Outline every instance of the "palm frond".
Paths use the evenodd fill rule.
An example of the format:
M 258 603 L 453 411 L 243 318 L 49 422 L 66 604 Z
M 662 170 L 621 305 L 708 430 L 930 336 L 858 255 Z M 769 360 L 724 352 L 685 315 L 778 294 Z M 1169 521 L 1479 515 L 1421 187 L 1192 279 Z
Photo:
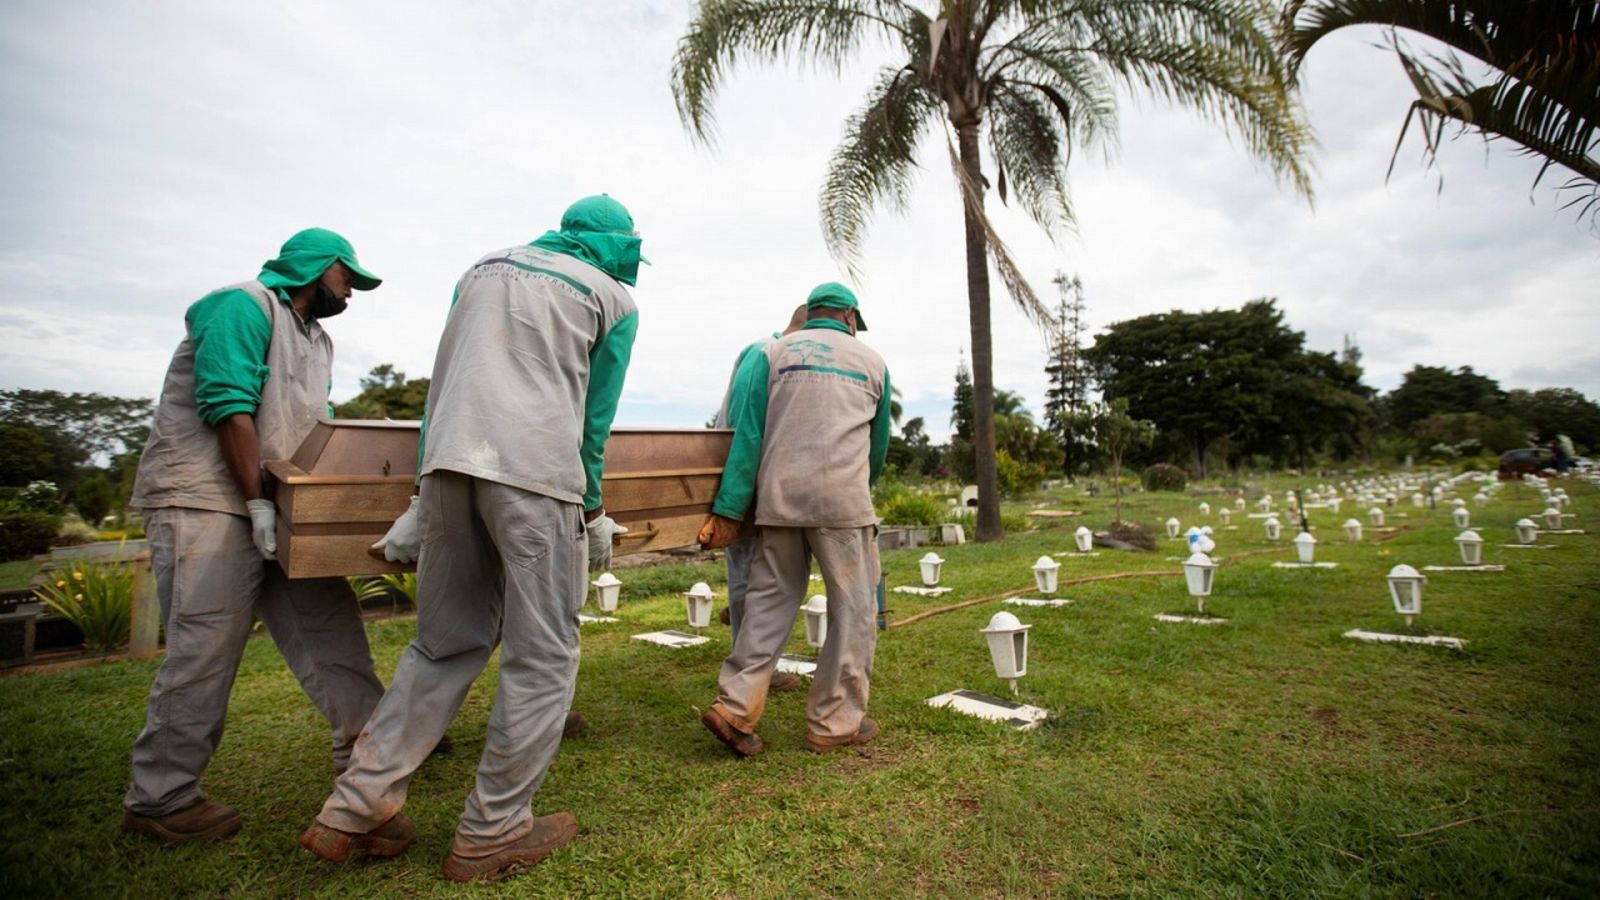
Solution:
M 1545 161 L 1533 179 L 1536 186 L 1552 165 L 1560 164 L 1580 176 L 1557 189 L 1581 193 L 1566 206 L 1582 203 L 1581 216 L 1592 213 L 1600 196 L 1600 63 L 1600 1 L 1584 0 L 1322 0 L 1312 3 L 1296 0 L 1284 13 L 1280 38 L 1291 75 L 1295 74 L 1312 47 L 1326 35 L 1350 26 L 1368 24 L 1389 27 L 1389 42 L 1417 93 L 1401 127 L 1396 154 L 1415 120 L 1430 167 L 1435 162 L 1447 122 L 1480 132 L 1486 140 L 1507 139 Z M 1399 40 L 1399 29 L 1423 35 L 1447 44 L 1453 51 L 1444 55 L 1416 53 Z M 1468 74 L 1457 53 L 1472 57 L 1498 71 L 1488 81 Z
M 892 0 L 704 0 L 680 42 L 672 65 L 671 84 L 680 119 L 692 138 L 709 143 L 714 135 L 714 118 L 711 109 L 717 90 L 730 67 L 743 58 L 766 62 L 802 57 L 819 66 L 841 69 L 866 38 L 874 34 L 903 35 L 907 8 Z
M 1186 108 L 1240 136 L 1249 152 L 1309 200 L 1312 195 L 1310 171 L 1304 160 L 1313 138 L 1291 93 L 1265 5 L 1251 0 L 1142 0 L 1136 3 L 1113 0 L 1077 0 L 1071 3 L 1039 3 L 1054 11 L 1030 21 L 1026 39 L 1012 43 L 991 64 L 1003 68 L 1055 58 L 1089 58 L 1104 78 Z
M 983 230 L 986 248 L 997 273 L 1018 308 L 1031 320 L 1037 323 L 1050 322 L 1051 315 L 1048 309 L 1039 299 L 986 214 L 982 197 L 982 189 L 967 172 L 954 145 L 947 140 L 947 146 L 952 169 L 957 180 L 966 210 L 972 214 Z
M 1009 172 L 1011 187 L 1024 210 L 1053 237 L 1074 220 L 1065 175 L 1063 129 L 1058 123 L 1058 113 L 1040 99 L 1036 89 L 1028 85 L 1002 84 L 994 92 L 990 103 L 989 133 L 991 149 L 1001 172 Z
M 939 102 L 909 68 L 882 70 L 863 107 L 847 120 L 843 136 L 830 161 L 818 200 L 824 240 L 831 253 L 844 264 L 853 278 L 859 274 L 861 241 L 875 205 L 881 202 L 902 213 L 906 208 L 916 169 L 915 154 L 919 140 L 940 111 Z

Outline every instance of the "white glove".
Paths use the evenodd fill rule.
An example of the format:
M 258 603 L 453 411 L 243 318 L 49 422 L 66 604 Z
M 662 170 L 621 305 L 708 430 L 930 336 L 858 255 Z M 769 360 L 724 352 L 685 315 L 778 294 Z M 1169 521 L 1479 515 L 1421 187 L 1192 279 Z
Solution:
M 252 499 L 246 503 L 251 522 L 252 539 L 261 555 L 267 560 L 275 560 L 276 542 L 276 509 L 273 501 L 265 499 Z
M 627 528 L 618 524 L 610 516 L 603 514 L 586 524 L 588 559 L 588 570 L 596 572 L 611 569 L 613 536 L 629 532 Z
M 421 538 L 418 507 L 420 502 L 418 496 L 413 495 L 407 510 L 394 523 L 382 539 L 372 545 L 372 549 L 382 549 L 386 560 L 399 563 L 410 563 L 416 560 L 420 551 Z

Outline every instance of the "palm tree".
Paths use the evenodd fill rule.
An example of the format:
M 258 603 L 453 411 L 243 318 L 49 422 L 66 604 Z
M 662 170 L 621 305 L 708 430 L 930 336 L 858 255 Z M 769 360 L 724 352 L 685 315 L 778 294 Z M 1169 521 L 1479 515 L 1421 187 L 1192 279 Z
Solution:
M 862 107 L 848 119 L 820 191 L 821 224 L 828 248 L 854 278 L 860 269 L 862 240 L 872 209 L 881 203 L 903 212 L 908 201 L 919 145 L 937 122 L 963 198 L 967 283 L 971 337 L 979 540 L 1002 536 L 996 480 L 989 262 L 1024 313 L 1042 324 L 1050 318 L 985 215 L 985 135 L 995 190 L 1003 204 L 1014 195 L 1024 211 L 1054 237 L 1073 219 L 1064 170 L 1071 149 L 1112 143 L 1116 127 L 1115 88 L 1122 87 L 1188 106 L 1239 136 L 1250 152 L 1308 196 L 1311 190 L 1301 156 L 1310 139 L 1288 94 L 1288 83 L 1271 36 L 1272 13 L 1264 0 L 942 0 L 931 13 L 903 0 L 703 0 L 676 53 L 671 79 L 679 115 L 692 138 L 709 144 L 713 136 L 712 102 L 732 66 L 739 61 L 807 60 L 838 69 L 865 46 L 886 39 L 899 59 L 882 68 Z
M 1600 142 L 1595 131 L 1600 121 L 1600 3 L 1595 0 L 1310 0 L 1296 0 L 1287 7 L 1284 18 L 1284 51 L 1293 76 L 1313 46 L 1326 35 L 1349 26 L 1369 24 L 1389 27 L 1388 40 L 1418 95 L 1408 110 L 1394 154 L 1416 117 L 1430 165 L 1435 158 L 1447 121 L 1482 132 L 1486 140 L 1501 138 L 1520 144 L 1524 152 L 1544 160 L 1533 182 L 1536 186 L 1552 165 L 1559 164 L 1576 173 L 1561 189 L 1585 191 L 1566 205 L 1583 204 L 1579 215 L 1600 214 Z M 1451 48 L 1449 55 L 1421 54 L 1404 45 L 1397 34 L 1401 29 L 1435 39 Z M 1457 53 L 1469 55 L 1494 70 L 1487 80 L 1467 71 Z

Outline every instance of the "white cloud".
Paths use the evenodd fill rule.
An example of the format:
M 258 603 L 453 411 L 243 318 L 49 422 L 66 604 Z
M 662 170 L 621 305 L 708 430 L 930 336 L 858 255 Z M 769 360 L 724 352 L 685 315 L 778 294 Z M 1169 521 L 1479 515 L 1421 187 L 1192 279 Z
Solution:
M 631 206 L 654 264 L 640 274 L 642 326 L 622 415 L 623 422 L 698 425 L 719 402 L 729 361 L 742 345 L 778 326 L 814 283 L 839 277 L 816 228 L 816 188 L 842 124 L 870 83 L 877 59 L 835 76 L 785 67 L 739 67 L 718 99 L 719 143 L 713 153 L 687 141 L 671 101 L 667 72 L 691 5 L 680 2 L 397 2 L 163 5 L 113 1 L 91 8 L 33 0 L 0 7 L 0 162 L 10 176 L 0 188 L 0 385 L 152 395 L 182 330 L 182 309 L 209 289 L 250 277 L 290 232 L 313 223 L 343 231 L 386 284 L 329 325 L 339 347 L 335 397 L 349 397 L 362 373 L 381 361 L 426 374 L 455 277 L 484 251 L 537 237 L 575 197 L 604 189 Z M 1472 365 L 1512 386 L 1569 385 L 1600 396 L 1600 368 L 1593 355 L 1600 246 L 1533 181 L 1532 162 L 1465 137 L 1441 155 L 1442 193 L 1408 141 L 1387 184 L 1383 177 L 1407 100 L 1399 66 L 1362 34 L 1333 37 L 1313 54 L 1305 74 L 1310 119 L 1321 135 L 1315 210 L 1278 185 L 1214 127 L 1150 103 L 1124 103 L 1122 148 L 1112 163 L 1080 153 L 1070 168 L 1081 230 L 1055 246 L 1013 210 L 995 209 L 999 225 L 1039 291 L 1058 267 L 1083 276 L 1093 326 L 1165 309 L 1206 309 L 1273 295 L 1314 348 L 1336 349 L 1347 332 L 1362 344 L 1371 382 L 1388 389 L 1411 364 Z M 888 360 L 909 412 L 944 433 L 957 351 L 969 343 L 959 209 L 938 135 L 922 155 L 925 169 L 907 217 L 882 212 L 869 233 L 862 296 L 872 343 Z M 1043 341 L 994 282 L 996 383 L 1042 405 Z

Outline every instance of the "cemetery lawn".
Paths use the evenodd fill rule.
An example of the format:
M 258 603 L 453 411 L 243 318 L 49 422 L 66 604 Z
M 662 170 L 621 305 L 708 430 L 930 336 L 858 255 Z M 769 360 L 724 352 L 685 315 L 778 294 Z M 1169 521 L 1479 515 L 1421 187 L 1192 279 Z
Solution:
M 1390 566 L 1458 563 L 1448 512 L 1400 507 L 1388 540 L 1347 544 L 1336 526 L 1362 510 L 1313 511 L 1326 571 L 1272 569 L 1293 551 L 1265 542 L 1259 521 L 1235 512 L 1232 532 L 1195 512 L 1202 497 L 1145 493 L 1124 500 L 1124 515 L 1159 533 L 1166 517 L 1214 526 L 1222 565 L 1206 610 L 1229 621 L 1213 627 L 1157 623 L 1154 614 L 1193 612 L 1176 561 L 1183 544 L 1163 539 L 1157 552 L 1067 558 L 1076 526 L 1106 527 L 1111 501 L 1058 494 L 1050 505 L 1088 511 L 995 544 L 945 547 L 944 598 L 888 594 L 892 621 L 957 601 L 1028 587 L 1032 561 L 1047 552 L 1062 562 L 1061 579 L 1134 570 L 1168 574 L 1063 587 L 1070 607 L 1019 609 L 990 602 L 930 617 L 880 634 L 870 709 L 884 729 L 875 744 L 821 758 L 804 751 L 803 693 L 774 694 L 761 728 L 767 753 L 736 760 L 700 726 L 729 634 L 714 624 L 705 646 L 674 651 L 629 640 L 643 630 L 685 629 L 681 591 L 699 579 L 722 591 L 720 562 L 623 570 L 622 623 L 586 625 L 576 705 L 590 720 L 588 735 L 566 742 L 533 806 L 538 813 L 570 809 L 583 829 L 577 842 L 502 888 L 529 896 L 1386 896 L 1597 896 L 1600 885 L 1600 491 L 1568 482 L 1583 535 L 1541 537 L 1553 550 L 1510 550 L 1512 522 L 1544 508 L 1526 488 L 1509 487 L 1472 518 L 1501 574 L 1432 573 L 1415 632 L 1465 637 L 1466 650 L 1364 644 L 1341 637 L 1347 629 L 1403 630 L 1385 591 Z M 417 843 L 400 859 L 331 866 L 296 845 L 331 787 L 326 728 L 267 638 L 251 639 L 234 692 L 226 737 L 203 781 L 208 797 L 242 809 L 244 831 L 224 842 L 168 849 L 120 831 L 120 801 L 156 662 L 119 661 L 0 678 L 0 865 L 7 895 L 461 896 L 439 871 L 474 771 L 497 680 L 493 662 L 450 727 L 456 751 L 424 763 L 409 787 Z M 1032 624 L 1029 669 L 1018 698 L 1051 712 L 1038 730 L 1023 734 L 924 705 L 929 697 L 958 687 L 1003 694 L 978 629 L 1003 608 Z M 409 617 L 368 622 L 380 674 L 387 677 L 416 627 Z M 884 555 L 889 585 L 917 584 L 918 548 Z M 790 650 L 807 651 L 798 626 Z

